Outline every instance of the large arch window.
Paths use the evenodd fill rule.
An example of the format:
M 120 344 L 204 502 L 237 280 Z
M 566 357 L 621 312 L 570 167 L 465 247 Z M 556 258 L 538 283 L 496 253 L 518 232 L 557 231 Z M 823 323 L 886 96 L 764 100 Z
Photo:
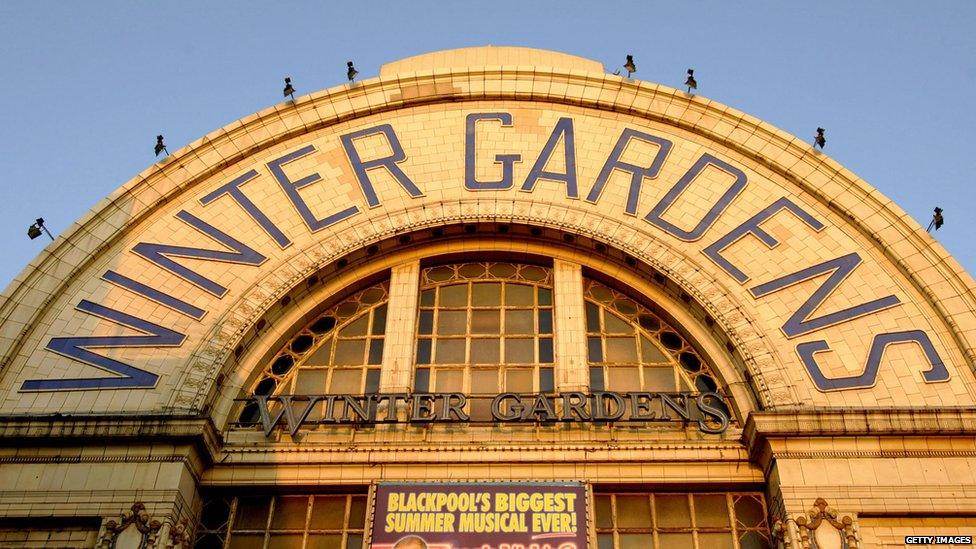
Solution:
M 490 397 L 504 391 L 528 393 L 554 391 L 553 364 L 553 302 L 551 269 L 539 266 L 495 262 L 437 266 L 422 270 L 418 314 L 414 392 L 463 392 L 472 395 L 471 414 L 474 419 L 490 419 Z
M 266 396 L 275 394 L 313 395 L 326 394 L 369 394 L 379 391 L 380 370 L 385 336 L 389 283 L 382 282 L 359 292 L 332 307 L 300 330 L 272 360 L 252 387 L 250 394 Z M 253 423 L 259 419 L 257 406 L 252 403 L 244 408 L 240 416 L 241 423 Z M 315 411 L 310 417 L 317 418 L 320 411 Z
M 588 361 L 590 365 L 590 385 L 592 390 L 667 392 L 705 392 L 717 390 L 716 378 L 695 348 L 673 328 L 646 307 L 619 292 L 591 279 L 584 279 L 584 291 Z

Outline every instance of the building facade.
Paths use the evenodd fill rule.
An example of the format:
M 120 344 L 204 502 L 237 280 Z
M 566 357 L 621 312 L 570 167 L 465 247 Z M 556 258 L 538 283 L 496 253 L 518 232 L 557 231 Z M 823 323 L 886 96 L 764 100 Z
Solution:
M 0 308 L 0 547 L 404 548 L 515 547 L 544 549 L 902 547 L 908 536 L 972 536 L 976 531 L 975 283 L 936 241 L 887 198 L 803 140 L 701 96 L 607 73 L 599 62 L 526 48 L 485 47 L 431 53 L 385 65 L 377 77 L 304 96 L 239 120 L 167 156 L 109 196 L 44 250 L 5 291 Z

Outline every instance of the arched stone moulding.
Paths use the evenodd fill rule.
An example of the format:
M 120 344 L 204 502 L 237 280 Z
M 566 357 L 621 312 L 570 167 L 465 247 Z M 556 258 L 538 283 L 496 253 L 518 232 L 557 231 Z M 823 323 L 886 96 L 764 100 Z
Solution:
M 355 248 L 403 231 L 462 221 L 479 222 L 505 219 L 588 236 L 624 251 L 669 276 L 713 314 L 727 332 L 740 343 L 748 368 L 768 388 L 767 407 L 944 404 L 972 404 L 976 297 L 972 280 L 934 240 L 901 210 L 861 180 L 804 142 L 734 109 L 671 88 L 593 71 L 591 62 L 579 61 L 587 72 L 566 67 L 564 59 L 553 58 L 553 66 L 481 66 L 407 71 L 424 63 L 420 58 L 397 64 L 400 72 L 307 95 L 247 117 L 192 143 L 147 170 L 105 199 L 34 260 L 5 292 L 0 307 L 0 353 L 2 410 L 157 410 L 183 414 L 204 404 L 216 378 L 216 365 L 234 349 L 233 334 L 243 335 L 274 299 L 315 270 Z M 529 131 L 548 135 L 555 115 L 607 120 L 615 128 L 628 125 L 666 133 L 691 151 L 714 151 L 822 217 L 825 223 L 846 232 L 856 246 L 837 251 L 862 252 L 871 283 L 879 276 L 898 286 L 898 295 L 936 344 L 952 371 L 947 385 L 937 391 L 919 381 L 919 367 L 909 366 L 895 376 L 883 371 L 884 386 L 827 394 L 816 392 L 791 351 L 768 343 L 776 329 L 776 312 L 765 305 L 748 302 L 734 280 L 724 277 L 693 247 L 683 248 L 649 225 L 619 216 L 622 196 L 600 198 L 601 204 L 553 199 L 549 192 L 437 195 L 431 188 L 416 204 L 384 196 L 385 204 L 360 217 L 309 236 L 292 218 L 287 233 L 302 245 L 289 253 L 280 253 L 261 267 L 262 276 L 236 285 L 225 299 L 211 302 L 207 317 L 193 329 L 190 346 L 164 356 L 140 355 L 146 368 L 165 372 L 166 379 L 150 393 L 56 394 L 38 401 L 16 388 L 31 374 L 67 377 L 84 368 L 43 349 L 51 336 L 89 332 L 98 321 L 72 311 L 81 296 L 106 297 L 106 283 L 97 279 L 104 267 L 133 260 L 132 245 L 146 236 L 157 217 L 170 223 L 179 206 L 191 207 L 207 185 L 228 181 L 261 156 L 292 151 L 313 139 L 335 140 L 336 135 L 416 113 L 437 117 L 451 110 L 513 110 L 517 121 L 527 119 Z M 856 373 L 870 344 L 857 337 L 834 348 L 849 364 L 827 364 L 826 371 Z M 707 245 L 776 198 L 771 193 L 731 207 L 735 219 L 706 237 Z M 348 183 L 347 159 L 323 148 L 322 178 Z M 213 247 L 186 227 L 176 227 L 166 242 Z M 661 178 L 668 187 L 692 160 L 679 158 L 673 173 Z M 516 49 L 511 59 L 545 59 L 545 52 Z M 171 275 L 168 290 L 180 289 L 189 299 L 201 295 L 175 286 L 180 281 Z M 190 321 L 179 317 L 168 325 L 190 332 Z M 905 328 L 897 318 L 881 320 L 884 329 Z M 580 178 L 580 195 L 586 195 L 593 174 Z M 230 227 L 243 218 L 226 207 Z M 901 386 L 910 381 L 921 388 L 909 394 Z M 165 310 L 145 310 L 162 322 Z M 218 224 L 197 205 L 201 217 Z M 652 204 L 645 184 L 644 202 Z M 463 116 L 449 123 L 463 126 Z M 536 145 L 521 151 L 530 156 Z

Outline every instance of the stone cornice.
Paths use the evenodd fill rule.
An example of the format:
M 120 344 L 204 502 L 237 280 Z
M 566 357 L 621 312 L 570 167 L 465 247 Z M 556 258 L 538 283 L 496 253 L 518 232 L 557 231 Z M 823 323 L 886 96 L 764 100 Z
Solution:
M 775 458 L 872 457 L 968 456 L 974 453 L 964 449 L 933 449 L 850 450 L 834 449 L 827 451 L 778 451 L 771 445 L 771 441 L 794 439 L 810 439 L 840 437 L 908 438 L 917 437 L 959 437 L 976 439 L 976 408 L 915 409 L 911 408 L 879 408 L 874 409 L 800 410 L 750 413 L 743 430 L 742 440 L 750 455 L 750 460 L 761 465 L 765 470 Z
M 212 464 L 222 444 L 222 437 L 208 417 L 200 416 L 172 416 L 160 415 L 138 416 L 102 415 L 69 415 L 54 414 L 33 416 L 23 415 L 12 415 L 0 416 L 0 448 L 11 447 L 83 444 L 97 440 L 101 444 L 113 441 L 130 444 L 134 441 L 143 441 L 147 443 L 162 441 L 182 441 L 194 444 L 204 462 Z

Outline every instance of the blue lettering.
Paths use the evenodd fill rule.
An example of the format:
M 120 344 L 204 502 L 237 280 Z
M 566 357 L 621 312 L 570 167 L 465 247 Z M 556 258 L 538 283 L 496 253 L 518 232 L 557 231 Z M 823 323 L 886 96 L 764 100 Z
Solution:
M 475 174 L 476 141 L 475 134 L 477 122 L 483 120 L 497 120 L 501 122 L 502 127 L 511 127 L 513 123 L 512 114 L 501 112 L 495 113 L 474 113 L 467 115 L 465 125 L 466 132 L 465 145 L 465 176 L 464 185 L 467 190 L 502 190 L 511 188 L 513 183 L 513 164 L 522 160 L 520 154 L 495 155 L 495 164 L 502 164 L 502 179 L 498 181 L 489 181 L 481 182 L 477 181 Z
M 423 194 L 397 164 L 406 160 L 406 155 L 391 125 L 384 124 L 340 136 L 341 140 L 365 197 L 370 208 L 379 207 L 379 201 L 367 172 L 372 169 L 384 166 L 412 198 L 422 197 Z M 355 139 L 383 133 L 386 137 L 393 153 L 389 156 L 363 162 L 353 142 Z
M 197 320 L 202 319 L 206 312 L 203 310 L 188 303 L 111 270 L 103 274 L 102 279 L 126 289 L 130 290 L 151 300 Z
M 574 199 L 578 198 L 573 119 L 564 116 L 558 120 L 548 140 L 523 184 L 521 191 L 532 192 L 537 181 L 543 179 L 565 183 L 567 188 L 567 197 Z M 564 142 L 565 173 L 560 173 L 545 171 L 546 166 L 561 138 Z
M 643 178 L 653 179 L 657 177 L 665 159 L 672 147 L 672 142 L 665 139 L 631 129 L 624 129 L 585 200 L 594 204 L 598 202 L 613 170 L 619 170 L 631 174 L 631 183 L 625 213 L 636 216 Z M 619 160 L 631 138 L 658 145 L 659 149 L 650 166 L 645 168 Z
M 831 273 L 827 279 L 787 321 L 782 327 L 782 331 L 789 339 L 898 305 L 900 301 L 896 296 L 891 295 L 839 311 L 812 318 L 812 314 L 826 299 L 854 270 L 861 262 L 859 255 L 854 252 L 844 256 L 810 267 L 749 289 L 755 298 L 760 298 L 792 285 L 808 280 L 826 273 Z
M 139 243 L 133 247 L 133 251 L 139 255 L 178 276 L 200 287 L 216 297 L 221 297 L 228 291 L 225 287 L 174 261 L 169 256 L 224 262 L 256 266 L 262 264 L 267 258 L 258 252 L 182 209 L 175 216 L 233 251 L 213 250 L 152 243 Z
M 779 245 L 779 241 L 759 226 L 780 211 L 785 209 L 791 211 L 801 220 L 816 231 L 821 231 L 825 225 L 812 216 L 787 198 L 782 197 L 731 231 L 703 250 L 703 253 L 734 278 L 741 284 L 746 282 L 750 279 L 746 274 L 721 255 L 722 251 L 740 239 L 749 234 L 753 235 L 763 242 L 771 250 Z
M 226 184 L 200 199 L 201 205 L 207 205 L 221 196 L 228 195 L 234 200 L 264 229 L 266 233 L 274 239 L 281 248 L 289 246 L 291 242 L 273 222 L 241 191 L 240 186 L 256 177 L 258 173 L 254 170 L 250 171 Z
M 339 212 L 318 220 L 297 190 L 322 179 L 317 172 L 296 181 L 291 181 L 282 169 L 283 165 L 312 153 L 316 150 L 311 144 L 300 149 L 267 163 L 268 168 L 279 183 L 288 198 L 299 213 L 306 225 L 313 232 L 323 229 L 358 213 L 359 209 L 355 206 L 351 206 Z
M 83 299 L 78 305 L 77 309 L 139 331 L 146 335 L 123 336 L 58 337 L 50 340 L 46 348 L 61 355 L 121 376 L 117 377 L 26 380 L 20 390 L 31 391 L 81 390 L 125 388 L 153 388 L 158 379 L 157 375 L 93 352 L 88 348 L 163 347 L 179 346 L 185 341 L 185 335 L 144 320 Z
M 920 345 L 930 365 L 929 369 L 923 372 L 923 377 L 927 383 L 948 381 L 950 377 L 947 369 L 926 333 L 919 330 L 880 334 L 875 336 L 870 349 L 864 371 L 861 375 L 835 378 L 826 378 L 816 361 L 814 354 L 831 350 L 826 341 L 820 340 L 799 344 L 795 349 L 818 389 L 822 392 L 873 387 L 876 381 L 884 351 L 889 345 L 912 342 Z
M 646 216 L 645 220 L 657 226 L 672 235 L 684 241 L 694 241 L 700 239 L 732 201 L 745 187 L 747 183 L 747 177 L 741 170 L 705 152 L 698 160 L 692 168 L 681 178 Z M 692 230 L 686 231 L 666 221 L 662 217 L 684 191 L 710 164 L 735 177 L 735 181 Z

